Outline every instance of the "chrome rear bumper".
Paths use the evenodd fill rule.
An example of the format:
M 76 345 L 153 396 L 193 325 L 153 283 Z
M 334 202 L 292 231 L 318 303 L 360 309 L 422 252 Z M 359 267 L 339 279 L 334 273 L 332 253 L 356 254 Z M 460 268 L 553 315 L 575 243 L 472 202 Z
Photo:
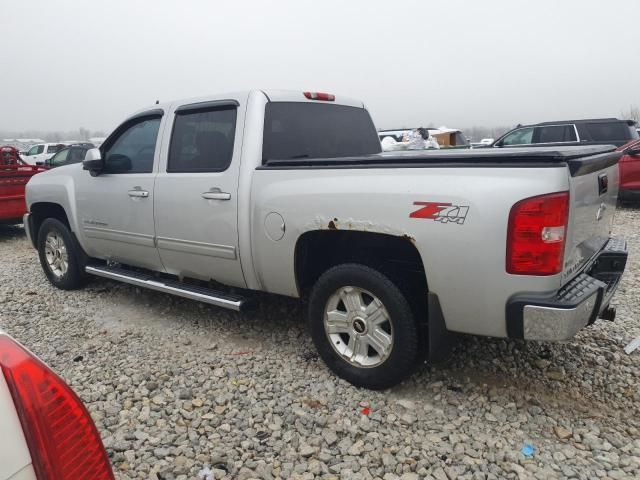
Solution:
M 603 315 L 612 320 L 615 315 L 609 308 L 609 304 L 615 292 L 626 265 L 627 255 L 626 242 L 621 238 L 610 238 L 604 248 L 600 251 L 588 270 L 580 274 L 557 291 L 545 294 L 517 294 L 509 300 L 506 307 L 507 329 L 509 337 L 528 340 L 555 341 L 567 340 L 574 336 L 577 332 Z

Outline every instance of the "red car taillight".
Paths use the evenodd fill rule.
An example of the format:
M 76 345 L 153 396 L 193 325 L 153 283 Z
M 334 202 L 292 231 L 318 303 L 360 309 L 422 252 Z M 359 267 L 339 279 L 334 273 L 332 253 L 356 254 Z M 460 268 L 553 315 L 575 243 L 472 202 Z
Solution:
M 114 478 L 108 458 L 97 430 L 89 414 L 82 402 L 66 383 L 43 363 L 7 336 L 0 334 L 0 365 L 13 399 L 15 407 L 21 422 L 30 452 L 34 470 L 39 480 L 87 480 L 113 480 Z
M 560 192 L 525 199 L 515 204 L 510 210 L 507 239 L 506 271 L 511 274 L 544 276 L 557 274 L 562 271 L 569 207 L 569 192 Z

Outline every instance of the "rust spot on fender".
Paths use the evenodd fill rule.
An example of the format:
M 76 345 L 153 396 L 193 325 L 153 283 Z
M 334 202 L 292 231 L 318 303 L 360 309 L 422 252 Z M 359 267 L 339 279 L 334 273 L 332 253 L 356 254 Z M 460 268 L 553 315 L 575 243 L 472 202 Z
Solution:
M 416 239 L 412 236 L 406 233 L 402 235 L 402 238 L 404 238 L 408 240 L 413 244 L 415 245 L 416 243 Z
M 377 223 L 371 220 L 360 220 L 352 218 L 347 218 L 339 219 L 336 217 L 330 217 L 317 215 L 314 219 L 303 226 L 301 231 L 305 232 L 317 230 L 345 230 L 379 233 L 401 237 L 405 237 L 411 241 L 416 241 L 406 231 L 387 225 Z

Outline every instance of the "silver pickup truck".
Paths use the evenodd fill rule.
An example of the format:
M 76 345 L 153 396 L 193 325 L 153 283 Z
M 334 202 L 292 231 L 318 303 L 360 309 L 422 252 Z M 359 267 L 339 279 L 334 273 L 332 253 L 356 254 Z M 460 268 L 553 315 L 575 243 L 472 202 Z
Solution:
M 310 332 L 321 357 L 335 373 L 356 385 L 380 389 L 401 381 L 421 359 L 443 357 L 452 332 L 545 341 L 565 340 L 598 318 L 614 319 L 615 310 L 609 305 L 627 261 L 625 240 L 610 237 L 618 186 L 617 152 L 606 146 L 434 151 L 384 155 L 370 115 L 360 101 L 317 92 L 251 91 L 155 105 L 126 119 L 98 149 L 89 150 L 83 164 L 65 166 L 34 176 L 27 186 L 28 213 L 23 220 L 49 282 L 63 290 L 81 287 L 88 273 L 236 310 L 250 306 L 254 290 L 307 299 Z

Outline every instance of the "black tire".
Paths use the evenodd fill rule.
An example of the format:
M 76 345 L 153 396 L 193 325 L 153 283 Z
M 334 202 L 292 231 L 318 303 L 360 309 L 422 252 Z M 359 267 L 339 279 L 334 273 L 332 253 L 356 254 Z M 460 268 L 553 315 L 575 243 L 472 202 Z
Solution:
M 54 218 L 47 218 L 42 223 L 38 232 L 37 244 L 40 262 L 44 272 L 51 284 L 58 288 L 65 290 L 70 290 L 80 288 L 86 284 L 87 278 L 84 269 L 86 262 L 86 256 L 67 226 L 62 222 Z M 45 247 L 47 236 L 52 233 L 62 238 L 67 254 L 67 265 L 66 272 L 59 274 L 54 273 L 52 266 L 50 266 L 46 256 Z
M 326 364 L 335 374 L 356 386 L 377 390 L 388 388 L 397 384 L 413 372 L 419 351 L 420 338 L 410 305 L 400 289 L 388 278 L 378 271 L 364 265 L 352 263 L 339 265 L 328 270 L 322 274 L 312 289 L 309 302 L 308 319 L 312 338 L 319 354 Z M 392 327 L 391 348 L 387 358 L 374 366 L 356 366 L 337 351 L 325 330 L 325 312 L 330 298 L 341 289 L 348 286 L 356 287 L 367 291 L 380 300 L 388 313 L 390 323 Z

